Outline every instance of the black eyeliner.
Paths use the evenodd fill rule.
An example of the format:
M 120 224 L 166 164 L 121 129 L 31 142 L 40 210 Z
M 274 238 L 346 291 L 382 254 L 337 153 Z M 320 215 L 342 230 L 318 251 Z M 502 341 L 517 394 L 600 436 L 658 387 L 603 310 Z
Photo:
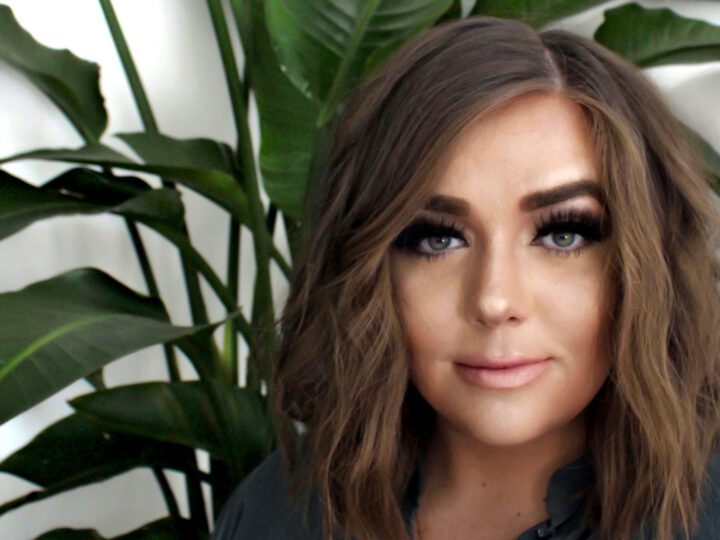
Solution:
M 540 218 L 536 225 L 536 234 L 533 241 L 554 233 L 564 233 L 579 234 L 591 244 L 603 240 L 609 233 L 609 223 L 595 212 L 588 209 L 553 209 L 549 214 Z M 462 227 L 443 217 L 438 220 L 426 217 L 419 217 L 410 223 L 393 241 L 392 246 L 407 253 L 412 256 L 423 257 L 429 261 L 434 260 L 447 254 L 453 250 L 444 250 L 433 253 L 427 253 L 417 250 L 421 240 L 431 237 L 444 237 L 457 238 L 467 243 Z M 572 254 L 580 255 L 587 247 L 570 250 L 544 248 L 562 257 Z
M 589 241 L 599 241 L 607 237 L 609 233 L 609 223 L 601 216 L 599 217 L 594 211 L 587 209 L 580 209 L 570 208 L 568 209 L 558 209 L 552 210 L 548 216 L 542 217 L 536 225 L 537 234 L 536 238 L 543 237 L 549 234 L 565 232 L 579 234 Z
M 413 254 L 428 255 L 414 251 L 420 241 L 428 237 L 451 237 L 465 240 L 461 230 L 456 224 L 442 217 L 438 220 L 421 217 L 414 221 L 403 230 L 393 242 L 393 246 L 397 248 L 409 251 Z

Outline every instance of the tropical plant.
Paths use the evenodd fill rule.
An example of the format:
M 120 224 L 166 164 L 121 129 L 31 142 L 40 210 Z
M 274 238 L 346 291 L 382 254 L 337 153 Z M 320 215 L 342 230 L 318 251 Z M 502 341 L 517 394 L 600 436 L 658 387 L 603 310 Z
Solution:
M 76 412 L 50 426 L 0 464 L 0 470 L 37 484 L 38 490 L 0 506 L 0 517 L 13 509 L 139 467 L 150 467 L 164 496 L 169 515 L 121 538 L 206 538 L 212 522 L 205 513 L 201 483 L 211 485 L 213 515 L 217 514 L 236 484 L 276 446 L 265 385 L 271 372 L 276 338 L 270 268 L 273 261 L 287 278 L 303 245 L 312 185 L 327 158 L 335 123 L 351 88 L 402 44 L 427 27 L 458 17 L 479 14 L 518 18 L 538 28 L 604 3 L 600 0 L 298 0 L 228 0 L 234 21 L 227 21 L 222 0 L 206 0 L 231 100 L 238 141 L 236 147 L 208 139 L 179 140 L 160 133 L 110 0 L 99 0 L 144 126 L 143 132 L 117 134 L 143 161 L 126 156 L 102 142 L 108 119 L 99 85 L 99 66 L 64 51 L 46 48 L 20 27 L 9 8 L 0 4 L 0 60 L 27 76 L 64 114 L 85 142 L 80 148 L 47 148 L 1 158 L 0 164 L 26 159 L 50 160 L 74 165 L 57 177 L 38 187 L 0 168 L 0 240 L 40 220 L 62 215 L 110 213 L 124 220 L 148 289 L 144 295 L 127 287 L 98 268 L 79 268 L 0 296 L 0 425 L 75 381 L 85 378 L 95 390 L 69 401 Z M 594 38 L 641 67 L 720 60 L 720 27 L 682 17 L 668 9 L 647 9 L 631 2 L 608 11 Z M 191 243 L 177 183 L 202 195 L 227 213 L 231 221 L 227 237 L 228 265 L 224 281 Z M 192 316 L 192 326 L 173 325 L 160 297 L 158 283 L 138 229 L 140 225 L 153 230 L 178 249 Z M 157 343 L 163 346 L 169 381 L 106 387 L 102 368 L 114 360 Z M 240 228 L 252 233 L 256 267 L 251 318 L 247 321 L 238 306 Z M 184 474 L 191 518 L 183 519 L 165 474 L 169 469 Z M 258 104 L 261 139 L 259 156 L 254 156 L 248 121 L 248 98 L 252 91 Z M 203 278 L 227 311 L 224 320 L 210 322 L 199 278 Z M 715 187 L 720 176 L 720 158 L 709 144 L 688 130 L 704 154 Z M 278 216 L 288 232 L 290 261 L 272 243 Z M 102 538 L 93 530 L 55 529 L 42 538 Z M 241 388 L 238 378 L 239 338 L 248 343 L 247 381 Z M 245 58 L 242 78 L 231 45 L 231 31 L 238 31 Z M 198 380 L 183 380 L 178 369 L 178 351 L 191 362 Z M 212 460 L 209 474 L 198 469 L 194 449 L 209 451 Z M 158 187 L 128 173 L 151 173 L 159 178 Z M 225 327 L 222 348 L 213 339 L 216 328 Z M 259 196 L 263 188 L 271 201 L 266 209 Z

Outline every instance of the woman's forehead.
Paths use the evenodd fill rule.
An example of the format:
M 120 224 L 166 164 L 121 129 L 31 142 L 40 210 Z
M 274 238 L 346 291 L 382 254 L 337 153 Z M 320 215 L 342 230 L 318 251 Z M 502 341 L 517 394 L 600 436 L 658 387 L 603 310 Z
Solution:
M 475 191 L 481 194 L 511 190 L 520 198 L 532 192 L 549 190 L 572 181 L 598 182 L 598 172 L 594 146 L 581 106 L 560 95 L 541 94 L 524 96 L 489 114 L 481 116 L 468 124 L 443 152 L 438 162 L 434 191 L 440 193 L 465 193 L 468 197 Z

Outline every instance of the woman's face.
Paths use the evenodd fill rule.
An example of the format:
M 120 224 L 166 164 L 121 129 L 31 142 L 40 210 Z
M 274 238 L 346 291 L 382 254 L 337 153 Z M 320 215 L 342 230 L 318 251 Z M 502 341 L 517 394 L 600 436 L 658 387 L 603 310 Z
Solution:
M 440 424 L 491 445 L 518 445 L 564 428 L 586 408 L 607 378 L 611 361 L 601 344 L 606 322 L 603 264 L 608 255 L 608 218 L 600 199 L 600 188 L 592 143 L 579 106 L 560 95 L 530 94 L 469 125 L 444 154 L 432 201 L 395 240 L 391 252 L 392 279 L 410 350 L 410 377 L 420 393 L 438 414 Z

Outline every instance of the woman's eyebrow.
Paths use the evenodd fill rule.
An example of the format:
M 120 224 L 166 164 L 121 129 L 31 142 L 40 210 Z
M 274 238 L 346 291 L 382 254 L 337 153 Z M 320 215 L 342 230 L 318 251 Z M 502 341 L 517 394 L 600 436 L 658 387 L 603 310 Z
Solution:
M 520 202 L 520 208 L 524 211 L 530 211 L 552 205 L 573 198 L 581 196 L 590 196 L 596 199 L 598 202 L 603 203 L 603 196 L 599 183 L 590 179 L 583 179 L 567 183 L 545 190 L 535 192 L 525 195 Z
M 430 212 L 447 214 L 462 217 L 466 217 L 469 213 L 469 204 L 464 199 L 443 195 L 433 195 L 428 201 L 423 208 L 423 210 Z
M 544 190 L 530 193 L 522 197 L 519 205 L 522 210 L 527 212 L 555 204 L 573 198 L 581 196 L 592 196 L 601 203 L 603 202 L 602 192 L 600 186 L 596 181 L 589 179 L 582 179 Z M 469 215 L 470 206 L 466 200 L 460 198 L 444 195 L 433 195 L 422 209 L 426 211 L 464 217 Z

